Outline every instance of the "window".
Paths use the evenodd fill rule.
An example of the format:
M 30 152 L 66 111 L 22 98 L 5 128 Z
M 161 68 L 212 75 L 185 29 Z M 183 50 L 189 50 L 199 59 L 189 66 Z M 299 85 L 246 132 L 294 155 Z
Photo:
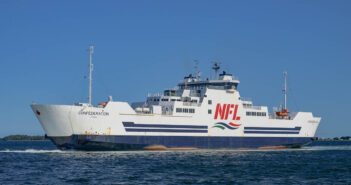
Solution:
M 188 113 L 188 109 L 187 108 L 183 108 L 183 112 L 186 113 Z
M 161 99 L 161 101 L 168 101 L 168 99 Z
M 176 101 L 176 99 L 171 99 L 171 101 Z
M 189 113 L 195 113 L 195 109 L 189 109 Z
M 211 105 L 212 104 L 212 100 L 208 100 L 208 104 Z
M 246 112 L 246 115 L 249 116 L 263 116 L 263 117 L 267 115 L 266 112 Z
M 191 102 L 196 103 L 197 103 L 197 100 L 191 100 Z
M 182 112 L 182 108 L 176 108 L 176 112 Z
M 210 109 L 208 109 L 208 114 L 212 114 L 212 110 Z

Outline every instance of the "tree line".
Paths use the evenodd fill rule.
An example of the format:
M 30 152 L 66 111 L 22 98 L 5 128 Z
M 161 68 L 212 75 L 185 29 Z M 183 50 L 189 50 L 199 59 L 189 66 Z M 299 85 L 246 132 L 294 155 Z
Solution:
M 1 138 L 0 139 L 1 140 L 6 141 L 21 140 L 46 140 L 45 136 L 36 136 L 20 135 L 11 135 Z

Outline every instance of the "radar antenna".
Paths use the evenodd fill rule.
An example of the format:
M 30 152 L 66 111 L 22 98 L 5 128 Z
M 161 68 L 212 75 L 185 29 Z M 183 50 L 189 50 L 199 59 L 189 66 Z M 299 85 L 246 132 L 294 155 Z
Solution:
M 89 50 L 90 57 L 89 72 L 89 105 L 92 105 L 92 76 L 93 66 L 92 61 L 93 47 L 94 46 L 90 45 Z
M 198 81 L 201 77 L 201 73 L 200 73 L 198 65 L 199 65 L 199 61 L 198 60 L 194 60 L 195 66 L 195 74 L 196 72 L 195 76 Z
M 213 62 L 213 67 L 211 68 L 215 70 L 215 80 L 216 80 L 220 79 L 218 77 L 218 72 L 220 68 L 220 64 L 222 63 L 219 62 Z

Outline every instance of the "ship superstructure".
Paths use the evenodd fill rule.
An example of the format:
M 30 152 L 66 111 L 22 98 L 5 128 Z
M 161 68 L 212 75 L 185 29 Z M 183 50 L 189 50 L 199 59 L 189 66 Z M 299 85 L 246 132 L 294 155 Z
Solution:
M 102 150 L 127 150 L 150 149 L 221 149 L 298 147 L 307 143 L 314 137 L 321 118 L 313 116 L 311 112 L 299 112 L 290 114 L 286 106 L 286 96 L 284 106 L 281 111 L 277 111 L 270 114 L 266 106 L 254 106 L 252 101 L 241 97 L 238 90 L 239 79 L 225 72 L 219 74 L 220 64 L 214 63 L 215 79 L 201 79 L 199 71 L 192 75 L 187 76 L 174 88 L 165 90 L 160 94 L 148 95 L 145 102 L 135 102 L 130 105 L 126 102 L 112 100 L 111 96 L 107 102 L 103 102 L 96 106 L 91 105 L 91 92 L 89 96 L 89 103 L 79 103 L 72 105 L 44 105 L 32 104 L 31 106 L 49 138 L 61 149 Z M 286 95 L 286 87 L 284 93 Z

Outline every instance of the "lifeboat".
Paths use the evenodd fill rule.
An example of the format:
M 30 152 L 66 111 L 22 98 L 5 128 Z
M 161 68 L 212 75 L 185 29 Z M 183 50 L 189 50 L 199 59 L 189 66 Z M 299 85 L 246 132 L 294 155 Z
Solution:
M 97 105 L 105 107 L 107 104 L 106 102 L 102 102 Z
M 290 111 L 288 109 L 284 109 L 280 112 L 276 112 L 277 117 L 278 116 L 280 116 L 284 117 L 289 115 Z

